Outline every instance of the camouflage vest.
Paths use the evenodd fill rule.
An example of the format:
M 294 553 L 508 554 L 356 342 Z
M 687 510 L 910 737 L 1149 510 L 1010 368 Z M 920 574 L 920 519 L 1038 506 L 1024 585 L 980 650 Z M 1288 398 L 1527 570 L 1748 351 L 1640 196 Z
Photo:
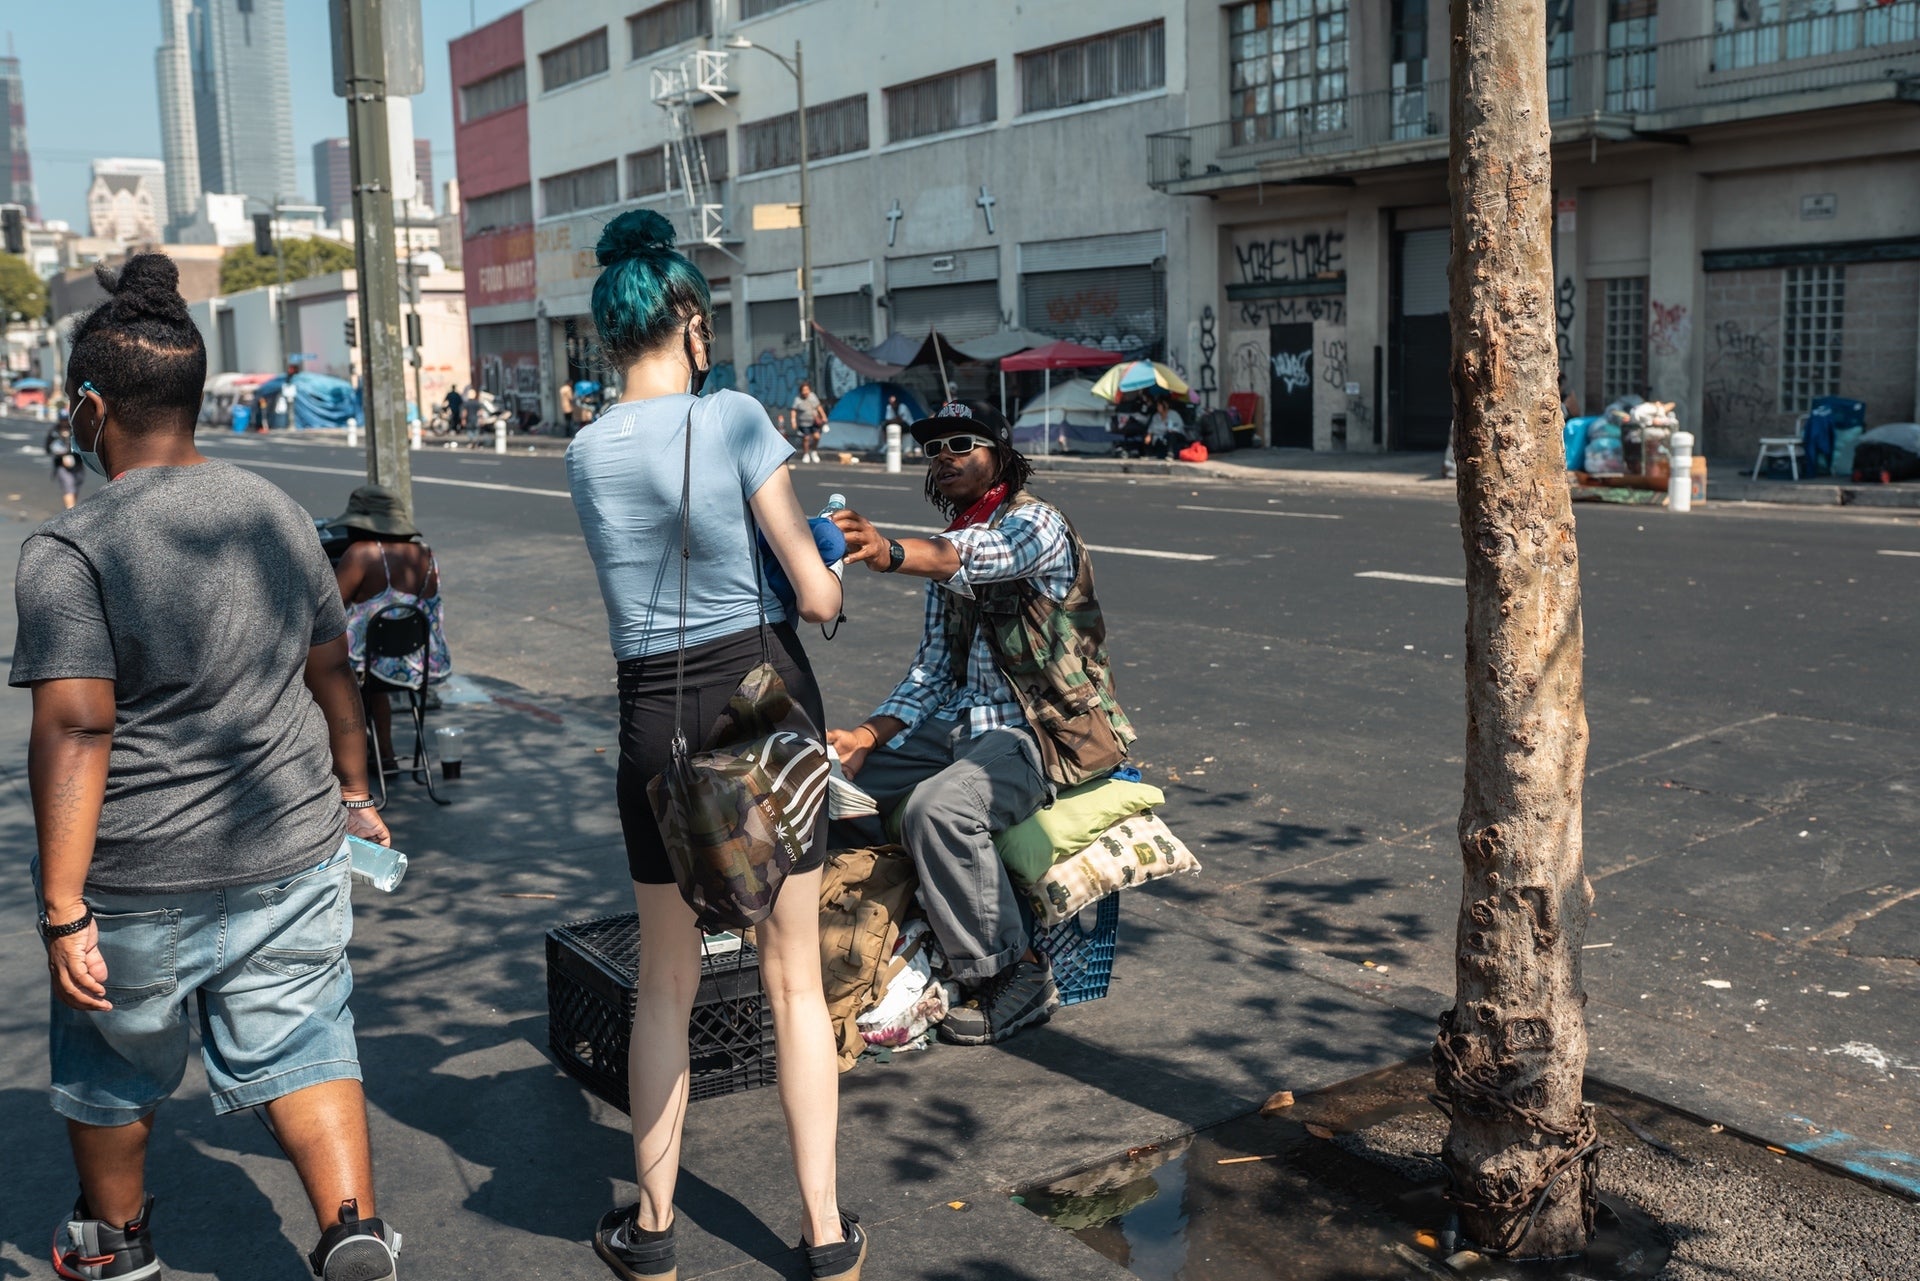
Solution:
M 1091 564 L 1085 548 L 1070 522 L 1066 522 L 1076 574 L 1065 599 L 1056 603 L 1027 579 L 974 585 L 974 599 L 949 594 L 949 638 L 957 683 L 962 682 L 973 635 L 984 624 L 988 648 L 1037 738 L 1045 772 L 1055 787 L 1066 788 L 1103 776 L 1125 761 L 1136 732 L 1115 698 L 1101 610 L 1095 596 Z M 988 525 L 996 526 L 1015 508 L 1040 501 L 1022 489 L 1003 503 Z

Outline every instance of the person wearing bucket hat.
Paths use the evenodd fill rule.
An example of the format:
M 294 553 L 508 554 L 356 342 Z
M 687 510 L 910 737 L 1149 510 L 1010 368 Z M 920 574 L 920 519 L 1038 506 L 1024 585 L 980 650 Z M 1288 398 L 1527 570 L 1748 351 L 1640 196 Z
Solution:
M 979 402 L 950 402 L 908 429 L 928 462 L 926 496 L 951 521 L 944 533 L 928 539 L 891 539 L 850 509 L 833 513 L 848 543 L 847 563 L 926 578 L 923 639 L 905 678 L 865 723 L 827 734 L 847 773 L 878 801 L 881 813 L 900 813 L 901 837 L 919 872 L 921 901 L 966 998 L 939 1027 L 942 1038 L 961 1045 L 998 1042 L 1048 1017 L 1061 1001 L 1049 967 L 1033 948 L 1014 887 L 995 850 L 992 837 L 1027 818 L 1061 789 L 1105 776 L 1124 762 L 1135 733 L 1116 699 L 1088 551 L 1062 512 L 1025 490 L 1032 467 L 1013 446 L 1011 428 L 999 411 Z
M 387 486 L 368 483 L 351 492 L 346 511 L 329 523 L 347 530 L 350 540 L 334 569 L 346 612 L 350 659 L 355 672 L 371 674 L 367 693 L 383 770 L 399 773 L 392 740 L 392 708 L 380 684 L 406 686 L 418 684 L 423 666 L 428 684 L 437 684 L 451 675 L 451 660 L 444 630 L 439 570 L 433 552 L 425 542 L 400 496 Z M 424 655 L 375 659 L 369 668 L 366 657 L 366 636 L 369 620 L 393 606 L 412 606 L 427 616 L 430 642 Z

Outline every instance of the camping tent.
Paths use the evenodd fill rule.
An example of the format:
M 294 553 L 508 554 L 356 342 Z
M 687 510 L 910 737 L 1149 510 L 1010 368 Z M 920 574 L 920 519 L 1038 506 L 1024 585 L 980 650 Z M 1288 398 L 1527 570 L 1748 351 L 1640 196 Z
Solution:
M 888 395 L 897 396 L 908 415 L 909 423 L 925 417 L 925 411 L 910 390 L 892 381 L 859 385 L 837 400 L 831 409 L 826 433 L 822 443 L 829 449 L 865 452 L 881 449 L 884 437 L 883 425 Z
M 1112 406 L 1092 393 L 1092 383 L 1085 379 L 1074 379 L 1067 382 L 1050 386 L 1045 393 L 1024 405 L 1013 426 L 1015 446 L 1031 454 L 1038 446 L 1045 451 L 1104 455 L 1111 451 L 1113 441 L 1109 427 Z

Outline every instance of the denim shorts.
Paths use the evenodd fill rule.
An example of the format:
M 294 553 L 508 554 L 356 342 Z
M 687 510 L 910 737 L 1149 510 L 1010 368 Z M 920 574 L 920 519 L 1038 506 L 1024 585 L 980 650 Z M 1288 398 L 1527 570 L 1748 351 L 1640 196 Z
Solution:
M 110 1011 L 78 1011 L 53 997 L 50 1032 L 52 1103 L 60 1115 L 93 1126 L 119 1126 L 138 1121 L 174 1092 L 183 1077 L 190 1049 L 189 1012 L 196 1015 L 214 1110 L 224 1113 L 259 1105 L 314 1084 L 361 1077 L 348 999 L 353 982 L 345 951 L 351 933 L 350 859 L 344 842 L 339 852 L 316 866 L 267 882 L 193 893 L 128 895 L 88 891 L 85 897 L 97 921 Z

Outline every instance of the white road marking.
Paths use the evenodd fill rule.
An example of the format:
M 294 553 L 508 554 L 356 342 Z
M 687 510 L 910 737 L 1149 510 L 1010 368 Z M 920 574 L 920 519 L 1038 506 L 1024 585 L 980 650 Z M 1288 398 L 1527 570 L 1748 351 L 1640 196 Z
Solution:
M 829 490 L 860 489 L 900 493 L 912 492 L 905 484 L 895 485 L 854 482 L 844 482 L 839 484 L 826 486 Z
M 1374 570 L 1356 573 L 1355 577 L 1413 583 L 1454 587 L 1465 587 L 1465 580 L 1461 578 L 1412 574 L 1398 572 Z
M 498 483 L 435 477 L 416 474 L 412 477 L 414 484 L 429 484 L 561 498 L 571 498 L 569 491 L 517 486 Z M 268 468 L 318 474 L 357 477 L 364 480 L 365 469 L 349 469 L 256 460 L 236 460 L 236 465 L 251 468 Z
M 1216 555 L 1178 552 L 1157 549 L 1131 548 L 1085 543 L 1089 550 L 1107 554 L 1190 562 L 1207 562 L 1217 559 Z M 922 526 L 888 525 L 887 529 L 921 535 L 932 535 L 946 532 L 944 527 Z
M 1913 550 L 1891 549 L 1879 549 L 1878 554 L 1890 556 L 1909 557 L 1920 557 L 1920 551 Z
M 1246 514 L 1259 516 L 1330 520 L 1340 520 L 1344 517 L 1338 514 L 1316 513 L 1261 509 L 1245 509 L 1226 507 L 1195 505 L 1177 505 L 1177 510 L 1239 514 Z

